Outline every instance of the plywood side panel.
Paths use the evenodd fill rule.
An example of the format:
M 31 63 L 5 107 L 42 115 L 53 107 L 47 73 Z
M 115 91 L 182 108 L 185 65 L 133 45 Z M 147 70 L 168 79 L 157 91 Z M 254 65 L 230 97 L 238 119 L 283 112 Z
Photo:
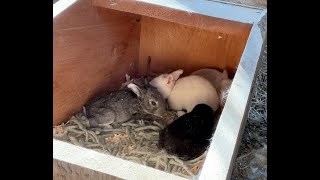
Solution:
M 120 86 L 121 81 L 124 79 L 126 73 L 133 74 L 137 73 L 139 50 L 140 24 L 137 20 L 141 16 L 96 7 L 92 6 L 90 0 L 78 0 L 78 1 L 53 19 L 53 95 L 54 101 L 53 116 L 53 124 L 56 125 L 65 121 L 74 113 L 80 110 L 83 105 L 91 98 L 98 93 L 106 89 L 110 90 Z
M 206 67 L 221 69 L 228 69 L 231 74 L 235 72 L 238 65 L 249 35 L 251 27 L 249 24 L 240 26 L 227 26 L 211 31 L 182 25 L 148 17 L 143 16 L 141 23 L 140 52 L 139 62 L 140 66 L 139 72 L 144 74 L 146 70 L 146 60 L 148 56 L 151 56 L 152 61 L 151 66 L 151 71 L 155 73 L 161 73 L 171 71 L 180 68 L 184 69 L 184 74 L 188 74 L 195 70 Z

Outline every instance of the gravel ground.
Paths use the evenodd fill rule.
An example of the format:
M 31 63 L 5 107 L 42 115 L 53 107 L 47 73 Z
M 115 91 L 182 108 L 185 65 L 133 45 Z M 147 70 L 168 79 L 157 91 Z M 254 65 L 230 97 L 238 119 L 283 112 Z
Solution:
M 232 176 L 231 180 L 243 180 L 247 179 L 254 180 L 267 180 L 267 45 L 264 50 L 264 55 L 262 58 L 262 64 L 257 77 L 253 91 L 254 94 L 252 99 L 252 103 L 250 107 L 249 113 L 241 144 L 239 149 Z

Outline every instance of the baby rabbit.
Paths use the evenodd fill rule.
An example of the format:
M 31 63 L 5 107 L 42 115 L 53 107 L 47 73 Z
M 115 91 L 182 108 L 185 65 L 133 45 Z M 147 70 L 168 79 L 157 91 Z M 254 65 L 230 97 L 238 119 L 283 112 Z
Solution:
M 219 71 L 215 69 L 211 69 L 207 68 L 205 69 L 201 69 L 193 72 L 191 75 L 197 75 L 202 77 L 208 80 L 216 89 L 219 96 L 220 102 L 220 106 L 224 106 L 227 95 L 232 82 L 232 80 L 228 78 L 228 75 L 226 70 L 225 70 L 222 72 Z
M 193 75 L 197 75 L 203 77 L 209 81 L 217 90 L 219 93 L 222 80 L 228 79 L 228 75 L 226 70 L 222 71 L 224 72 L 217 71 L 219 70 L 206 68 L 204 69 L 200 69 L 190 74 Z
M 186 161 L 194 159 L 198 157 L 204 153 L 207 149 L 210 143 L 210 140 L 215 130 L 218 120 L 216 117 L 218 114 L 209 106 L 205 104 L 197 104 L 191 112 L 183 115 L 174 121 L 164 129 L 160 131 L 159 136 L 159 141 L 158 148 L 166 150 L 168 154 L 176 155 L 181 159 Z
M 173 110 L 178 111 L 178 117 L 185 113 L 182 111 L 191 112 L 194 107 L 198 104 L 206 104 L 210 106 L 213 110 L 217 110 L 219 106 L 219 99 L 218 94 L 215 88 L 209 81 L 204 78 L 200 76 L 194 75 L 188 76 L 178 79 L 183 72 L 183 70 L 177 70 L 169 74 L 162 74 L 152 80 L 149 84 L 157 88 L 159 92 L 164 96 L 162 97 L 167 98 L 169 107 Z
M 230 79 L 225 79 L 223 80 L 222 81 L 220 87 L 220 91 L 219 95 L 220 99 L 220 106 L 223 107 L 224 107 L 225 103 L 229 93 L 230 87 L 231 89 L 232 80 Z
M 140 87 L 133 83 L 127 84 L 127 89 L 117 90 L 103 95 L 93 100 L 90 104 L 85 107 L 90 126 L 92 128 L 103 126 L 109 127 L 110 129 L 111 125 L 118 125 L 131 119 L 146 117 L 161 117 L 166 111 L 167 104 L 165 100 L 159 92 L 153 87 Z

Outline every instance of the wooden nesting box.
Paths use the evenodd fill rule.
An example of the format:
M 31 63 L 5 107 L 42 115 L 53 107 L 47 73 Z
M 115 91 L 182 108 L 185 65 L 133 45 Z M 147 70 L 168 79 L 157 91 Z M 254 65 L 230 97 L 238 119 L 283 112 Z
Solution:
M 59 0 L 53 7 L 53 27 L 54 77 L 53 81 L 54 93 L 54 110 L 53 124 L 58 125 L 68 120 L 73 113 L 81 110 L 82 106 L 90 99 L 106 89 L 112 90 L 118 88 L 123 81 L 126 73 L 135 76 L 145 73 L 147 55 L 152 57 L 151 70 L 156 73 L 166 72 L 180 68 L 184 69 L 184 76 L 197 69 L 208 67 L 222 69 L 227 69 L 229 74 L 234 78 L 227 101 L 211 143 L 206 160 L 198 178 L 221 180 L 229 179 L 232 171 L 233 162 L 236 156 L 246 119 L 251 97 L 251 92 L 262 49 L 266 38 L 266 9 L 241 5 L 233 3 L 204 0 Z M 111 156 L 53 139 L 54 179 L 61 179 L 185 179 L 168 173 Z

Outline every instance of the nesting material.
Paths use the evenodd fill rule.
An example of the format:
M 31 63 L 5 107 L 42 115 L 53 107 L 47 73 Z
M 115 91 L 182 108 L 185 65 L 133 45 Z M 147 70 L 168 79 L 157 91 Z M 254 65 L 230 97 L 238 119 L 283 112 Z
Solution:
M 71 143 L 75 145 L 83 147 L 104 153 L 147 166 L 190 179 L 194 178 L 199 172 L 203 164 L 206 157 L 207 151 L 206 151 L 200 156 L 195 159 L 188 161 L 184 161 L 173 155 L 167 154 L 165 150 L 158 149 L 159 133 L 160 130 L 164 129 L 164 126 L 156 121 L 144 120 L 132 120 L 121 124 L 121 127 L 95 128 L 89 128 L 89 121 L 85 115 L 87 110 L 83 107 L 83 112 L 81 112 L 72 117 L 66 124 L 54 127 L 53 132 L 53 137 L 57 139 Z M 121 89 L 127 86 L 128 83 L 133 82 L 137 83 L 141 85 L 144 83 L 142 79 L 132 79 L 127 73 L 125 77 L 126 82 L 122 84 Z M 170 116 L 166 121 L 170 122 L 174 120 L 175 116 Z M 226 91 L 223 98 L 227 98 L 228 91 Z M 220 117 L 221 112 L 218 113 L 218 120 Z
M 122 124 L 120 128 L 104 129 L 99 128 L 91 129 L 88 128 L 88 120 L 82 112 L 71 118 L 66 124 L 54 127 L 53 132 L 54 138 L 71 143 L 75 145 L 98 151 L 99 152 L 108 154 L 131 161 L 158 169 L 170 173 L 190 179 L 197 175 L 204 162 L 206 156 L 206 152 L 196 159 L 188 161 L 181 161 L 177 156 L 168 155 L 165 151 L 158 148 L 159 131 L 163 128 L 162 125 L 155 121 L 147 121 L 143 120 L 131 121 Z

